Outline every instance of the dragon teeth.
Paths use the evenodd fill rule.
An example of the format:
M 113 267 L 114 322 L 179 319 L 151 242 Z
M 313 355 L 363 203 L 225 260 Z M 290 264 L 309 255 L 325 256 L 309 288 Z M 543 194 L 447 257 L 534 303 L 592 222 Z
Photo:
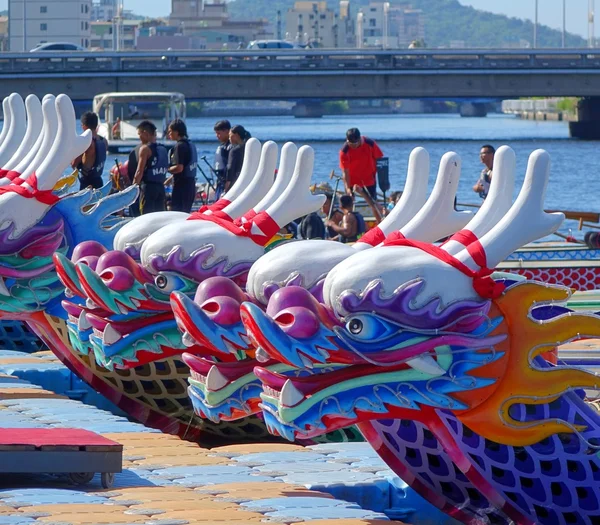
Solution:
M 82 311 L 79 316 L 79 317 L 77 321 L 77 325 L 78 331 L 83 332 L 88 330 L 93 327 L 92 326 L 88 319 L 87 319 L 85 311 Z
M 120 312 L 120 313 L 125 315 L 129 313 L 129 310 L 124 306 L 117 302 L 117 306 Z
M 226 339 L 223 338 L 223 341 L 229 353 L 234 354 L 238 353 L 237 352 L 237 348 L 231 343 Z
M 10 294 L 6 286 L 4 278 L 0 277 L 0 295 L 9 296 L 10 296 Z
M 314 365 L 313 366 L 313 362 L 310 359 L 300 352 L 298 354 L 305 368 L 312 369 Z
M 433 357 L 427 355 L 409 360 L 406 363 L 412 368 L 427 375 L 440 376 L 444 375 L 446 372 L 437 362 Z
M 123 336 L 113 328 L 111 324 L 107 324 L 104 329 L 102 336 L 103 344 L 106 345 L 111 345 L 119 341 Z
M 275 390 L 269 386 L 263 385 L 263 389 L 264 393 L 271 397 L 278 399 L 280 398 L 280 392 Z
M 265 363 L 269 361 L 270 359 L 269 355 L 267 353 L 263 348 L 259 347 L 257 347 L 255 354 L 257 361 L 261 363 Z
M 208 373 L 206 377 L 206 389 L 213 391 L 217 391 L 225 387 L 228 383 L 227 379 L 219 370 L 216 366 L 212 366 Z
M 98 306 L 92 299 L 88 298 L 86 300 L 86 307 L 89 309 L 94 309 L 98 308 Z
M 183 333 L 182 338 L 182 342 L 187 348 L 191 347 L 195 345 L 195 340 L 187 331 Z
M 67 298 L 69 299 L 74 297 L 74 294 L 70 289 L 66 288 L 65 289 L 64 293 L 66 297 Z
M 301 402 L 304 398 L 303 394 L 296 388 L 289 378 L 285 383 L 283 387 L 281 392 L 280 401 L 283 406 L 292 407 L 296 405 Z

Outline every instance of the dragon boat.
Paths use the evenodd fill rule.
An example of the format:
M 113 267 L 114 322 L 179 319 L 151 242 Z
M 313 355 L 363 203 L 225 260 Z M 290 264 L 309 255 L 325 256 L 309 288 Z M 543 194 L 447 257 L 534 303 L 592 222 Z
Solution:
M 291 439 L 306 438 L 349 425 L 356 425 L 392 470 L 434 505 L 463 523 L 587 524 L 600 521 L 600 414 L 585 398 L 584 389 L 598 389 L 600 378 L 584 370 L 553 365 L 541 356 L 559 344 L 600 335 L 600 316 L 576 312 L 564 306 L 571 293 L 567 288 L 521 279 L 499 278 L 492 270 L 514 249 L 557 230 L 565 216 L 545 213 L 542 208 L 549 171 L 549 156 L 540 149 L 531 155 L 523 188 L 507 214 L 499 220 L 466 226 L 461 252 L 390 234 L 382 247 L 352 254 L 327 272 L 320 302 L 302 286 L 280 289 L 271 296 L 266 312 L 251 301 L 241 304 L 241 319 L 249 337 L 271 360 L 293 367 L 324 371 L 307 376 L 283 374 L 260 365 L 254 372 L 263 384 L 260 407 L 271 432 Z

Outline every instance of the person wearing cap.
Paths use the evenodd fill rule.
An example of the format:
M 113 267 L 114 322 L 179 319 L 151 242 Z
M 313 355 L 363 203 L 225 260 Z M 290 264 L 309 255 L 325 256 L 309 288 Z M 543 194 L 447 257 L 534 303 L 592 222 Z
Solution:
M 377 167 L 376 163 L 377 159 L 383 157 L 383 153 L 375 141 L 365 136 L 361 136 L 360 131 L 356 128 L 350 128 L 346 133 L 346 141 L 340 152 L 340 166 L 346 193 L 349 195 L 353 195 L 353 187 L 357 185 L 365 188 L 375 201 L 377 197 L 376 192 L 376 179 Z

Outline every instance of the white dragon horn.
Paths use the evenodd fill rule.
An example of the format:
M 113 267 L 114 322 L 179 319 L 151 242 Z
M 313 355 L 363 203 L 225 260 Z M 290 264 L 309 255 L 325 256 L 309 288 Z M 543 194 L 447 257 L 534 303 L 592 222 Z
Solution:
M 493 174 L 488 194 L 481 207 L 472 220 L 463 229 L 471 232 L 479 239 L 488 232 L 501 220 L 511 207 L 515 182 L 516 158 L 514 151 L 509 146 L 502 146 L 495 152 Z M 452 238 L 441 247 L 449 253 L 454 255 L 464 248 L 463 244 Z
M 485 252 L 488 267 L 493 268 L 516 249 L 530 242 L 555 232 L 563 222 L 565 217 L 563 213 L 546 213 L 543 209 L 550 168 L 550 157 L 546 151 L 538 149 L 530 155 L 524 182 L 518 197 L 506 215 L 487 233 L 479 240 Z M 455 257 L 475 271 L 478 267 L 466 249 Z
M 458 154 L 449 151 L 441 159 L 437 178 L 429 199 L 413 219 L 399 231 L 407 238 L 427 242 L 432 242 L 456 232 L 466 225 L 473 216 L 472 212 L 464 211 L 456 211 L 454 207 L 454 201 L 461 173 L 461 160 Z
M 240 217 L 254 207 L 267 193 L 273 184 L 275 169 L 277 164 L 278 148 L 277 144 L 272 141 L 268 141 L 263 146 L 257 171 L 252 181 L 238 197 L 222 210 L 233 219 Z
M 9 130 L 12 124 L 12 111 L 9 102 L 9 97 L 5 97 L 2 102 L 3 116 L 3 125 L 2 130 L 0 133 L 0 145 L 3 144 Z
M 426 202 L 428 181 L 430 168 L 430 160 L 428 152 L 422 147 L 413 148 L 409 158 L 406 183 L 401 197 L 392 210 L 387 216 L 376 228 L 385 236 L 404 227 L 419 211 Z M 368 249 L 378 242 L 372 242 L 371 237 L 375 232 L 371 234 L 368 233 L 351 246 L 355 249 L 360 250 Z
M 40 190 L 51 190 L 62 175 L 65 169 L 73 159 L 82 154 L 90 146 L 92 135 L 89 129 L 81 135 L 76 135 L 76 124 L 75 113 L 72 102 L 68 96 L 61 94 L 56 99 L 56 108 L 58 116 L 58 127 L 56 137 L 48 155 L 36 171 L 35 175 Z
M 21 174 L 19 179 L 25 180 L 33 173 L 37 170 L 42 163 L 47 157 L 52 147 L 57 133 L 58 125 L 58 117 L 56 109 L 55 98 L 53 95 L 46 95 L 43 99 L 42 103 L 43 125 L 40 137 L 41 142 L 37 148 L 32 148 L 32 152 L 25 157 L 13 171 Z
M 27 117 L 27 126 L 25 134 L 20 145 L 12 156 L 2 168 L 8 171 L 12 170 L 32 151 L 43 129 L 43 121 L 42 106 L 40 101 L 35 95 L 31 94 L 26 98 L 25 102 Z
M 261 145 L 257 138 L 250 138 L 246 143 L 244 147 L 244 159 L 240 175 L 236 181 L 223 197 L 232 202 L 239 197 L 253 180 L 259 164 L 261 153 Z
M 281 229 L 296 218 L 301 217 L 318 209 L 321 207 L 325 199 L 325 195 L 313 195 L 308 188 L 312 177 L 314 165 L 314 151 L 310 146 L 304 145 L 298 151 L 294 172 L 291 180 L 284 191 L 275 202 L 268 207 L 265 211 Z
M 256 213 L 265 210 L 279 198 L 290 182 L 294 172 L 298 149 L 293 142 L 288 142 L 282 147 L 279 167 L 275 181 L 271 188 L 265 197 L 257 204 L 253 208 Z
M 3 141 L 0 145 L 0 166 L 4 166 L 9 161 L 20 145 L 25 134 L 26 126 L 26 114 L 24 102 L 20 95 L 14 93 L 9 96 L 8 104 L 10 107 L 11 118 L 9 120 L 7 133 Z

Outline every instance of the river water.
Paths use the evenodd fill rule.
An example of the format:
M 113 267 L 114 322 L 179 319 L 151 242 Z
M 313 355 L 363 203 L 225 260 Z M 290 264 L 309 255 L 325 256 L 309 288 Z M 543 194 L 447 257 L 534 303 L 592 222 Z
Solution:
M 462 160 L 462 174 L 458 192 L 458 202 L 478 203 L 482 201 L 471 189 L 482 169 L 479 158 L 480 145 L 489 143 L 496 147 L 506 144 L 514 149 L 517 157 L 517 168 L 515 196 L 520 188 L 525 172 L 529 154 L 540 147 L 547 150 L 551 158 L 551 170 L 546 199 L 546 208 L 592 211 L 598 211 L 597 197 L 600 189 L 598 151 L 598 143 L 569 139 L 568 123 L 530 121 L 504 115 L 490 115 L 485 118 L 462 118 L 457 115 L 395 115 L 364 115 L 328 116 L 318 119 L 296 119 L 289 116 L 267 117 L 240 117 L 222 115 L 234 124 L 242 124 L 260 141 L 275 140 L 280 146 L 289 139 L 299 145 L 308 144 L 315 149 L 314 182 L 327 181 L 332 168 L 339 172 L 338 154 L 348 128 L 357 126 L 363 134 L 377 141 L 384 153 L 390 160 L 390 178 L 392 190 L 403 189 L 409 154 L 414 147 L 421 146 L 427 149 L 431 158 L 430 188 L 432 187 L 441 156 L 450 150 L 458 153 Z M 189 135 L 197 145 L 199 156 L 205 155 L 212 160 L 217 143 L 213 133 L 214 118 L 196 118 L 187 120 Z M 570 221 L 563 230 L 576 224 Z M 125 155 L 117 155 L 123 160 Z

